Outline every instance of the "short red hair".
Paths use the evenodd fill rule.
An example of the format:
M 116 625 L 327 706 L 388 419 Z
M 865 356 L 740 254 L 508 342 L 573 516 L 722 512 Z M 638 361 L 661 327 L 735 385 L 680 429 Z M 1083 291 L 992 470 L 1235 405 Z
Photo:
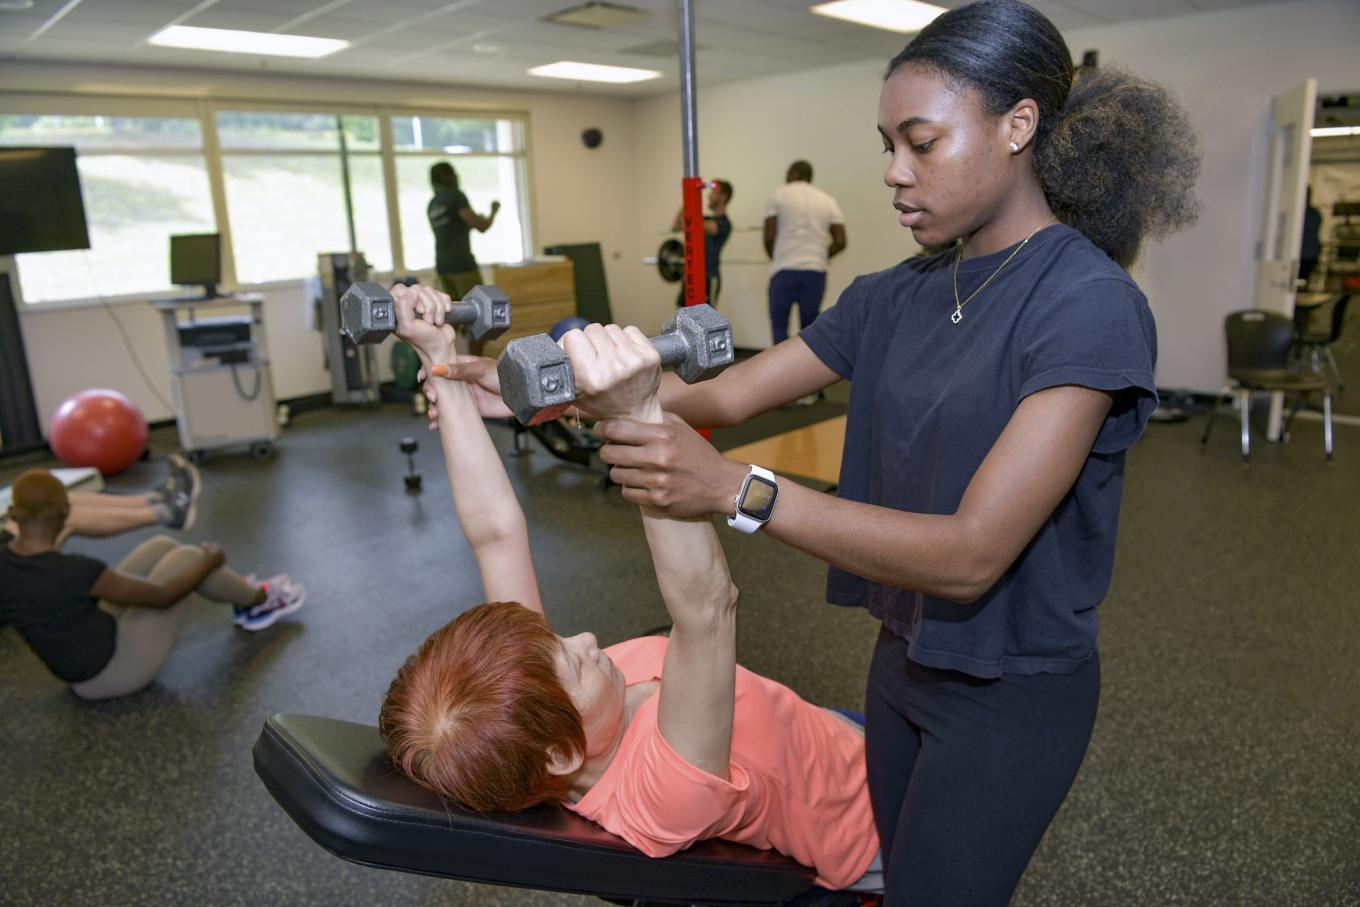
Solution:
M 34 468 L 21 473 L 15 480 L 12 487 L 10 511 L 15 521 L 21 524 L 30 522 L 63 520 L 68 507 L 68 495 L 62 482 L 46 469 Z
M 513 602 L 479 604 L 429 636 L 403 665 L 387 691 L 378 724 L 392 762 L 412 780 L 467 807 L 480 811 L 517 811 L 542 802 L 563 802 L 569 791 L 569 778 L 548 772 L 550 747 L 569 757 L 585 753 L 585 737 L 581 717 L 557 678 L 556 661 L 560 641 L 541 614 Z

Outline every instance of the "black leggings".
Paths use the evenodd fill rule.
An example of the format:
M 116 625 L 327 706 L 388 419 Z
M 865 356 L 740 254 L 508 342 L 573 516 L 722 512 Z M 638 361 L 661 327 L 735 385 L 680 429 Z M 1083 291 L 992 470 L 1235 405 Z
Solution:
M 996 680 L 981 680 L 958 672 L 924 667 L 907 658 L 907 641 L 885 628 L 880 633 L 871 665 L 866 698 L 868 778 L 886 873 L 886 905 L 1006 905 L 1050 822 L 1068 792 L 1088 746 L 1099 700 L 1100 670 L 1098 654 L 1072 674 L 1006 675 Z

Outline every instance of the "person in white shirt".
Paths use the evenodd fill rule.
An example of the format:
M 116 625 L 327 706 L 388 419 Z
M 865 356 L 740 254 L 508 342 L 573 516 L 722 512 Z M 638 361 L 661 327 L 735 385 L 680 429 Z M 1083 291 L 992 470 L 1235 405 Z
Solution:
M 776 190 L 767 205 L 764 226 L 764 247 L 772 261 L 768 295 L 773 345 L 787 340 L 789 315 L 796 302 L 799 312 L 800 330 L 807 328 L 816 318 L 824 295 L 829 259 L 844 250 L 847 241 L 843 216 L 835 198 L 812 185 L 812 165 L 799 159 L 789 166 L 785 183 Z

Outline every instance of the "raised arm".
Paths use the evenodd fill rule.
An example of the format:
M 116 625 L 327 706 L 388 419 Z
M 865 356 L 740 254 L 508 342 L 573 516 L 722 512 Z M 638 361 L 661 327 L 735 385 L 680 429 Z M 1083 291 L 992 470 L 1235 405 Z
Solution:
M 731 580 L 725 556 L 710 520 L 706 516 L 693 519 L 671 519 L 643 508 L 642 518 L 662 597 L 674 624 L 663 668 L 659 705 L 659 727 L 664 738 L 689 764 L 727 780 L 735 693 L 736 589 Z M 629 418 L 647 424 L 661 423 L 661 411 L 657 395 L 659 356 L 640 330 L 592 325 L 583 332 L 569 332 L 562 343 L 572 359 L 578 385 L 592 410 L 608 417 Z
M 426 392 L 438 405 L 438 429 L 459 522 L 477 560 L 487 601 L 514 601 L 539 612 L 543 611 L 530 549 L 526 522 L 495 446 L 487 432 L 474 397 L 474 389 L 455 379 L 431 377 L 426 381 Z M 429 287 L 405 287 L 398 285 L 392 288 L 398 319 L 398 335 L 412 344 L 428 375 L 433 363 L 456 362 L 453 328 L 442 322 L 452 300 Z
M 471 207 L 463 207 L 458 210 L 459 217 L 469 228 L 484 232 L 491 227 L 500 208 L 500 201 L 492 201 L 489 216 L 478 215 Z

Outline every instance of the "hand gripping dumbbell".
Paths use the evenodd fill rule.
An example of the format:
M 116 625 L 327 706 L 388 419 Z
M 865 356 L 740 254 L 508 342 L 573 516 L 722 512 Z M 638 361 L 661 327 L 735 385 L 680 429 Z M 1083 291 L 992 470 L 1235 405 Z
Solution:
M 545 333 L 509 341 L 497 365 L 502 399 L 521 423 L 532 426 L 561 416 L 576 398 L 573 369 L 565 352 Z M 707 304 L 681 308 L 657 336 L 649 339 L 660 354 L 663 368 L 672 368 L 681 379 L 690 384 L 713 377 L 734 361 L 734 350 L 730 323 Z
M 340 299 L 341 332 L 356 344 L 378 344 L 396 329 L 395 305 L 389 292 L 378 283 L 359 282 L 351 285 Z M 455 302 L 445 316 L 445 323 L 468 326 L 471 337 L 479 342 L 501 336 L 511 325 L 511 304 L 507 295 L 493 285 L 477 285 L 459 302 Z

